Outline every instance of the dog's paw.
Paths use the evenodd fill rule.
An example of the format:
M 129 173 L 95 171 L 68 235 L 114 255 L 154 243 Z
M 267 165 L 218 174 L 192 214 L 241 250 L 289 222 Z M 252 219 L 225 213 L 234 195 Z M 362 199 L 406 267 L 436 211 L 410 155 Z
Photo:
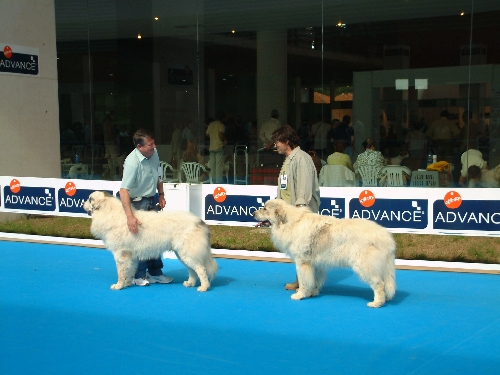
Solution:
M 183 284 L 185 287 L 194 287 L 196 284 L 197 283 L 189 280 L 186 281 L 184 281 Z
M 123 288 L 123 285 L 121 284 L 112 284 L 111 287 L 112 290 L 119 290 Z
M 374 302 L 370 302 L 366 305 L 369 307 L 373 308 L 377 308 L 381 307 L 384 303 L 378 302 L 372 301 Z
M 197 289 L 198 292 L 206 292 L 208 290 L 208 286 L 199 286 Z
M 311 293 L 311 297 L 315 297 L 315 296 L 319 295 L 320 291 L 320 289 L 314 289 Z
M 304 296 L 300 293 L 295 293 L 291 295 L 291 299 L 296 300 L 300 300 L 304 298 Z

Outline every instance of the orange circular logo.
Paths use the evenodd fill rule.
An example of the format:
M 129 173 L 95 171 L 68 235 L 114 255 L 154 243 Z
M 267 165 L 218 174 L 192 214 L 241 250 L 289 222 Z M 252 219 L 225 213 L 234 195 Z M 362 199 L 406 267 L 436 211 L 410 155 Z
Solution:
M 10 188 L 11 192 L 16 194 L 17 193 L 19 192 L 21 188 L 21 185 L 19 181 L 20 180 L 14 179 L 10 182 Z
M 76 186 L 73 182 L 69 181 L 71 182 L 67 182 L 65 186 L 65 192 L 68 196 L 72 196 L 75 195 L 77 188 L 76 190 Z
M 3 50 L 4 56 L 7 58 L 11 58 L 12 56 L 12 50 L 10 46 L 5 46 Z
M 455 191 L 450 191 L 445 195 L 444 200 L 444 204 L 445 204 L 447 208 L 454 209 L 459 208 L 462 202 L 462 199 L 459 193 Z
M 359 197 L 359 201 L 362 206 L 367 208 L 372 206 L 375 202 L 375 196 L 371 191 L 367 190 L 363 190 L 360 194 Z
M 219 203 L 221 203 L 225 201 L 226 197 L 226 193 L 225 189 L 221 187 L 217 187 L 214 191 L 213 196 L 215 201 Z

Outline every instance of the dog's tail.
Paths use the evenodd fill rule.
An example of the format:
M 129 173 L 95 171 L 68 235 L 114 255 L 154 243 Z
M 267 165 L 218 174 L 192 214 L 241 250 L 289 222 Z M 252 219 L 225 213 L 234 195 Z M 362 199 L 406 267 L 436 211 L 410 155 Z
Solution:
M 392 241 L 392 248 L 388 251 L 386 265 L 384 276 L 384 289 L 387 301 L 392 299 L 394 297 L 396 290 L 395 264 L 395 260 L 396 246 L 394 241 Z
M 210 255 L 210 256 L 206 258 L 205 265 L 206 270 L 209 281 L 212 281 L 218 271 L 218 265 L 214 258 Z

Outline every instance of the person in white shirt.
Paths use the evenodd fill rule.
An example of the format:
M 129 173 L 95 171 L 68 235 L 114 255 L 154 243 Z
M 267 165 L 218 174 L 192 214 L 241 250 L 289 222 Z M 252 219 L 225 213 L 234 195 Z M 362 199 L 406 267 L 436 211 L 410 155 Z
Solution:
M 269 149 L 274 145 L 272 141 L 272 135 L 274 131 L 278 129 L 281 125 L 279 121 L 279 112 L 276 108 L 271 111 L 271 118 L 263 123 L 259 133 L 259 137 L 262 142 L 264 148 Z

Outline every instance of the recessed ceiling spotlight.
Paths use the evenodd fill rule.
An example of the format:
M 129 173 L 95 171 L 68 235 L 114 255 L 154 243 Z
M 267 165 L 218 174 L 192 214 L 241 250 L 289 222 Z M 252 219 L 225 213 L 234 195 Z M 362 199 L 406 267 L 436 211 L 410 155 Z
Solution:
M 235 33 L 235 29 L 233 29 L 230 31 L 234 34 Z
M 460 15 L 460 16 L 464 16 L 465 14 L 465 12 L 461 12 Z
M 156 16 L 155 18 L 154 16 L 154 20 L 158 21 L 159 19 L 160 18 Z
M 140 33 L 137 35 L 138 40 L 139 39 L 143 38 L 142 37 Z

